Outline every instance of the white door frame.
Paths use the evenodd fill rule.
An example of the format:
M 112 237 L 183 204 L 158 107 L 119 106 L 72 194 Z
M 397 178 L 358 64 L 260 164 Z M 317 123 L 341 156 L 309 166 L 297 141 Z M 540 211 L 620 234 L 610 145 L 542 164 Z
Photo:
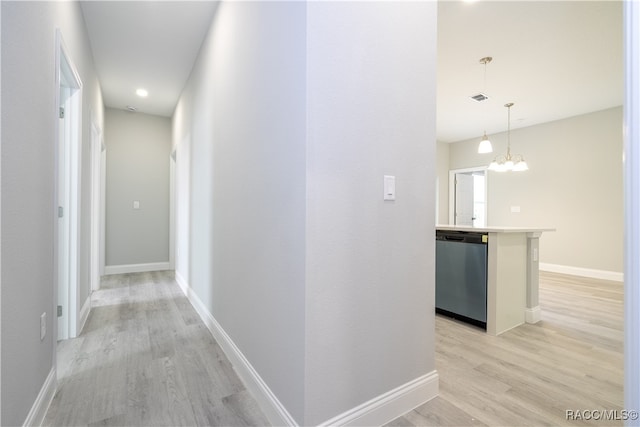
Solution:
M 637 79 L 640 72 L 640 3 L 636 1 L 627 1 L 623 3 L 624 16 L 624 28 L 625 92 L 623 126 L 624 130 L 624 203 L 625 256 L 624 279 L 625 283 L 624 300 L 625 307 L 624 372 L 624 408 L 628 411 L 640 411 L 640 367 L 638 363 L 640 355 L 640 267 L 637 262 L 640 257 L 640 169 L 640 126 L 637 119 L 640 112 L 640 87 Z M 636 421 L 632 419 L 625 421 L 625 425 L 634 425 Z
M 102 145 L 102 149 L 100 157 L 100 169 L 101 173 L 100 182 L 100 221 L 99 228 L 100 235 L 99 239 L 101 243 L 99 248 L 100 252 L 99 259 L 100 263 L 99 268 L 100 277 L 105 275 L 106 246 L 106 173 L 107 149 L 103 138 L 101 139 Z
M 459 173 L 483 172 L 485 176 L 485 197 L 488 197 L 488 170 L 486 166 L 480 167 L 466 168 L 458 169 L 454 169 L 449 171 L 449 224 L 454 225 L 455 223 L 455 175 Z M 488 224 L 487 207 L 488 203 L 485 203 L 485 225 Z
M 175 256 L 176 251 L 175 248 L 176 241 L 175 237 L 176 223 L 176 198 L 175 196 L 176 186 L 175 182 L 176 178 L 176 164 L 177 148 L 174 147 L 171 153 L 169 161 L 170 180 L 169 184 L 170 186 L 169 190 L 170 198 L 170 215 L 169 252 L 169 262 L 170 264 L 169 269 L 174 270 L 176 265 Z
M 60 176 L 62 167 L 66 168 L 64 183 L 68 198 L 68 206 L 63 206 L 63 217 L 68 226 L 62 236 L 58 231 L 59 227 L 55 226 L 55 248 L 54 252 L 55 284 L 54 315 L 57 311 L 59 295 L 63 306 L 62 322 L 54 322 L 57 339 L 66 339 L 76 336 L 78 327 L 78 298 L 80 227 L 81 190 L 80 185 L 82 149 L 81 139 L 82 131 L 82 83 L 59 29 L 57 29 L 55 39 L 55 124 L 56 146 L 55 165 L 56 177 Z M 58 219 L 59 209 L 60 180 L 56 179 L 54 216 Z M 66 155 L 66 161 L 60 155 L 60 145 L 61 121 L 64 128 Z M 61 266 L 68 269 L 68 283 L 61 283 L 58 274 Z M 64 239 L 67 250 L 60 254 L 59 245 L 60 239 Z M 60 106 L 64 106 L 64 121 L 59 118 Z M 63 100 L 60 94 L 63 90 L 68 91 L 69 97 Z

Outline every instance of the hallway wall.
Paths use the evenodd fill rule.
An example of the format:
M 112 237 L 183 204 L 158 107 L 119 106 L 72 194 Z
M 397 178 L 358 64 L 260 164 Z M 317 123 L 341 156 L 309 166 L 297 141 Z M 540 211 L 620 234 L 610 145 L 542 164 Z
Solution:
M 106 192 L 106 260 L 105 273 L 118 272 L 123 269 L 134 268 L 169 269 L 169 173 L 171 142 L 171 120 L 166 117 L 130 112 L 107 107 L 105 111 L 105 142 L 107 149 Z M 134 200 L 139 202 L 139 209 L 133 209 Z
M 173 142 L 177 155 L 176 200 L 188 200 L 189 214 L 177 212 L 176 230 L 188 230 L 188 242 L 177 237 L 176 274 L 188 294 L 219 324 L 292 418 L 300 425 L 318 424 L 413 380 L 435 379 L 433 298 L 435 142 L 435 3 L 382 4 L 370 2 L 347 5 L 306 2 L 226 2 L 219 5 L 214 21 L 173 117 Z M 392 203 L 382 201 L 382 175 L 398 175 L 399 200 Z
M 309 2 L 307 17 L 307 169 L 306 284 L 305 425 L 316 425 L 417 379 L 423 384 L 436 384 L 434 353 L 435 327 L 434 308 L 435 138 L 436 50 L 437 4 L 433 2 Z M 396 176 L 396 201 L 383 201 L 383 175 Z
M 83 82 L 81 198 L 80 252 L 87 254 L 80 258 L 79 274 L 78 307 L 82 307 L 90 293 L 88 248 L 89 244 L 90 169 L 91 117 L 103 129 L 103 114 L 102 99 L 80 6 L 75 2 L 2 2 L 1 6 L 2 58 L 2 127 L 1 204 L 2 208 L 1 261 L 1 350 L 0 357 L 2 384 L 0 425 L 22 425 L 47 379 L 55 381 L 55 355 L 55 279 L 54 252 L 56 223 L 54 193 L 56 179 L 55 158 L 57 108 L 55 104 L 55 41 L 56 27 L 60 29 Z M 45 339 L 40 341 L 40 316 L 44 312 L 48 320 Z
M 297 419 L 302 419 L 303 408 L 304 303 L 305 135 L 305 4 L 301 2 L 237 2 L 220 4 L 210 31 L 174 116 L 174 144 L 178 145 L 176 171 L 189 165 L 190 214 L 189 221 L 189 267 L 187 272 L 178 262 L 178 274 L 189 280 L 189 284 L 198 297 L 276 394 Z M 184 180 L 176 182 L 176 198 L 181 199 Z M 175 229 L 185 229 L 180 221 Z

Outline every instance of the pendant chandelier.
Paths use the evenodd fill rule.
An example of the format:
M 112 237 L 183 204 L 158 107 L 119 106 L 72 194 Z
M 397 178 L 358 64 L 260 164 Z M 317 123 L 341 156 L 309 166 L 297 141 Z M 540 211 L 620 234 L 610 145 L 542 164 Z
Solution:
M 508 111 L 507 148 L 506 155 L 497 156 L 490 164 L 488 168 L 490 170 L 499 172 L 514 171 L 524 171 L 528 170 L 528 166 L 523 156 L 521 155 L 512 155 L 510 147 L 510 113 L 511 107 L 515 104 L 511 103 L 504 104 Z
M 478 153 L 482 154 L 489 153 L 493 152 L 493 148 L 491 142 L 488 137 L 487 138 L 486 129 L 482 138 L 479 144 L 478 149 Z M 479 62 L 484 65 L 484 80 L 483 89 L 486 94 L 486 72 L 487 64 L 491 62 L 493 58 L 491 57 L 482 57 Z M 483 94 L 485 96 L 481 101 L 486 101 L 489 97 Z

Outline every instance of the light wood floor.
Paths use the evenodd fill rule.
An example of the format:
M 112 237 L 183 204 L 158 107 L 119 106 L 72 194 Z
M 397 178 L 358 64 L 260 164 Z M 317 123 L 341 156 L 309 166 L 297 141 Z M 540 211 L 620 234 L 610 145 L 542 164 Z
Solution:
M 59 388 L 43 425 L 61 426 L 92 425 L 145 426 L 260 426 L 268 423 L 234 371 L 229 362 L 173 279 L 173 272 L 156 272 L 106 276 L 101 289 L 93 294 L 91 314 L 80 337 L 59 343 L 58 356 Z
M 475 426 L 622 425 L 622 421 L 592 420 L 566 420 L 566 410 L 621 410 L 623 405 L 623 285 L 619 283 L 541 272 L 540 285 L 541 323 L 523 325 L 497 337 L 488 336 L 478 329 L 441 316 L 436 317 L 436 367 L 440 376 L 440 393 L 438 397 L 392 422 L 388 426 Z
M 108 276 L 92 298 L 93 310 L 81 337 L 59 343 L 59 390 L 45 420 L 46 426 L 93 425 L 151 426 L 232 425 L 264 426 L 268 424 L 224 355 L 173 280 L 172 272 Z M 566 410 L 621 410 L 623 402 L 623 288 L 620 283 L 586 279 L 541 272 L 540 298 L 543 320 L 535 325 L 523 325 L 498 337 L 490 337 L 477 328 L 436 316 L 436 367 L 440 375 L 440 396 L 394 421 L 387 426 L 469 426 L 622 425 L 621 421 L 567 421 Z

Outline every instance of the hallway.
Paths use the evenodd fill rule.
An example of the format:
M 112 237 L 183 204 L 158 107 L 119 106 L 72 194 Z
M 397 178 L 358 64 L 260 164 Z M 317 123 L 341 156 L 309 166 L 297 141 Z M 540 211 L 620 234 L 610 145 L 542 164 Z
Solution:
M 246 390 L 224 354 L 177 285 L 172 271 L 104 276 L 100 289 L 92 294 L 92 311 L 83 332 L 78 338 L 59 342 L 58 347 L 58 366 L 59 388 L 45 419 L 44 426 L 96 425 L 175 426 L 197 425 L 254 426 L 268 424 L 256 403 Z

